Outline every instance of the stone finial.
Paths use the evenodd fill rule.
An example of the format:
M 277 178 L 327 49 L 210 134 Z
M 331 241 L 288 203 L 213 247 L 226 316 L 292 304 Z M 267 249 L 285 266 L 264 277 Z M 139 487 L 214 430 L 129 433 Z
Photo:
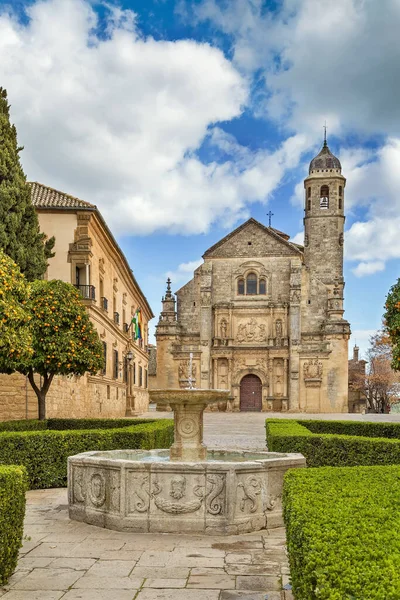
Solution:
M 172 298 L 171 285 L 171 281 L 169 277 L 168 276 L 167 283 L 167 290 L 165 295 L 165 299 L 170 299 Z

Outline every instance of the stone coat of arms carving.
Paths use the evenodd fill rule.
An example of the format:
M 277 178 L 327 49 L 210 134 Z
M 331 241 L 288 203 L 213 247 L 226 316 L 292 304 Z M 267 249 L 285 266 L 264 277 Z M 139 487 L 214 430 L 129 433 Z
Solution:
M 310 359 L 304 363 L 303 367 L 303 371 L 304 379 L 306 386 L 311 387 L 318 387 L 321 385 L 323 370 L 323 365 L 321 361 L 317 359 Z

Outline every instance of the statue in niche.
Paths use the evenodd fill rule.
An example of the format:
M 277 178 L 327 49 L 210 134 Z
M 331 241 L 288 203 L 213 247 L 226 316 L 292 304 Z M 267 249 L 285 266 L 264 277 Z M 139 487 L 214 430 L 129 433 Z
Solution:
M 282 337 L 282 321 L 279 319 L 275 322 L 276 338 L 281 339 Z
M 222 319 L 220 323 L 220 335 L 222 339 L 225 339 L 227 336 L 227 321 L 224 319 Z

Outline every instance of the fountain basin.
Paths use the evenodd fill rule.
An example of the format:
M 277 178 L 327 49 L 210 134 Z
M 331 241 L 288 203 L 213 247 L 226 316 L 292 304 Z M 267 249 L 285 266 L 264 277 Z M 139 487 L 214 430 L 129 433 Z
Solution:
M 121 531 L 138 532 L 215 534 L 235 534 L 260 530 L 274 523 L 280 526 L 281 502 L 284 474 L 288 468 L 306 467 L 305 458 L 300 454 L 285 454 L 281 453 L 214 450 L 207 451 L 206 460 L 189 462 L 170 461 L 169 450 L 117 450 L 88 452 L 68 458 L 68 485 L 70 518 L 91 524 Z

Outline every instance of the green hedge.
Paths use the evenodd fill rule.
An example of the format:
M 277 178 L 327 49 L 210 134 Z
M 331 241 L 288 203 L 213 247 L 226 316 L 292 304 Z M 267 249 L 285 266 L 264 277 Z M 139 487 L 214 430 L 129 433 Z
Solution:
M 173 421 L 168 419 L 142 422 L 128 421 L 128 425 L 120 428 L 108 429 L 94 429 L 59 431 L 55 430 L 6 432 L 0 433 L 0 464 L 20 464 L 26 467 L 30 489 L 34 489 L 65 486 L 67 482 L 67 457 L 86 451 L 122 449 L 139 449 L 168 448 L 173 442 Z
M 116 419 L 98 418 L 84 419 L 62 418 L 51 418 L 42 421 L 35 419 L 16 420 L 0 422 L 0 431 L 13 431 L 54 430 L 98 429 L 119 428 L 132 426 L 132 424 L 144 423 L 148 423 L 150 420 L 138 419 Z
M 25 511 L 25 493 L 27 485 L 25 468 L 18 466 L 0 466 L 0 587 L 6 584 L 16 567 L 23 534 L 23 523 Z
M 289 470 L 285 476 L 283 500 L 289 558 L 293 590 L 296 600 L 399 600 L 400 596 L 400 466 L 375 467 L 331 468 Z
M 305 426 L 313 433 L 323 433 L 340 434 L 360 436 L 370 437 L 393 438 L 400 439 L 400 423 L 364 422 L 350 421 L 303 420 L 298 421 Z
M 363 437 L 359 435 L 345 435 L 322 433 L 313 433 L 309 428 L 309 421 L 303 421 L 276 419 L 266 419 L 267 446 L 270 451 L 279 452 L 300 452 L 305 456 L 309 467 L 333 466 L 359 466 L 400 464 L 400 441 L 394 439 L 371 437 Z M 313 427 L 318 428 L 314 423 L 319 423 L 322 429 L 322 422 L 313 422 Z

